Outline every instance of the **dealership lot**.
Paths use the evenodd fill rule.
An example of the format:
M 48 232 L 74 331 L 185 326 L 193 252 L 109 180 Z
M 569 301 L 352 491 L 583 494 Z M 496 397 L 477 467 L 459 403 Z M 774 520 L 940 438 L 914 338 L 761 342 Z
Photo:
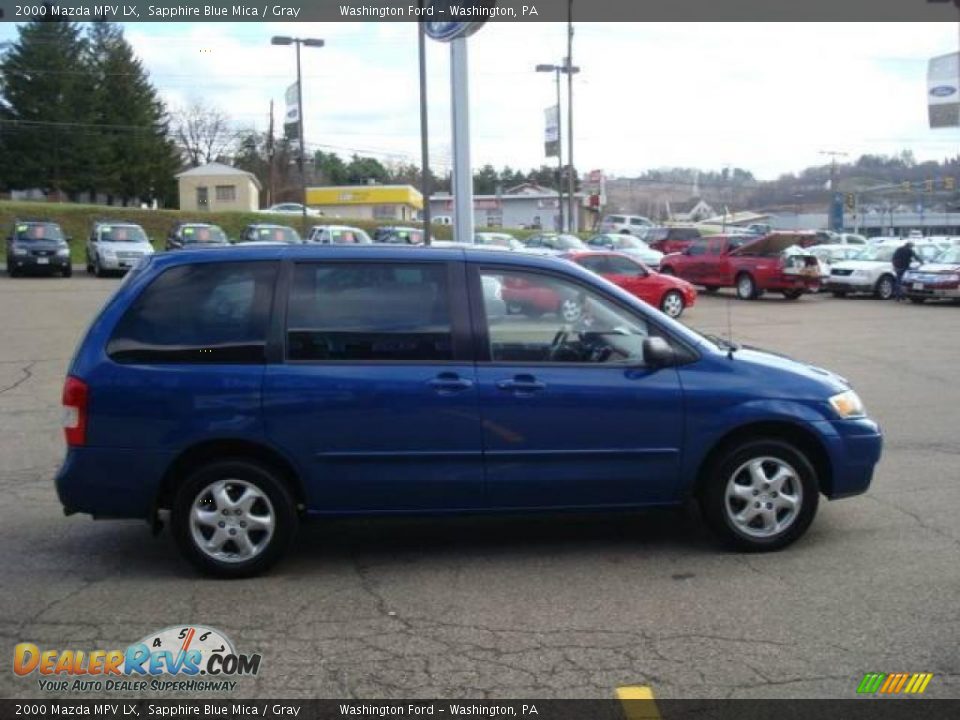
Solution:
M 67 362 L 81 332 L 118 281 L 88 279 L 7 279 L 0 278 L 0 485 L 2 489 L 0 627 L 6 653 L 23 640 L 48 648 L 119 649 L 156 629 L 193 622 L 221 629 L 242 653 L 260 652 L 265 660 L 259 677 L 240 681 L 235 697 L 610 697 L 619 684 L 648 684 L 661 697 L 851 697 L 865 672 L 934 672 L 927 696 L 960 697 L 960 527 L 955 520 L 960 501 L 957 363 L 960 358 L 959 307 L 808 296 L 790 304 L 778 296 L 751 302 L 704 294 L 684 318 L 691 326 L 815 362 L 849 377 L 885 431 L 887 446 L 872 489 L 866 496 L 823 505 L 807 537 L 780 554 L 746 556 L 719 551 L 698 523 L 675 511 L 592 516 L 339 521 L 305 527 L 291 558 L 267 577 L 226 583 L 199 577 L 178 556 L 167 532 L 153 540 L 144 522 L 92 522 L 86 516 L 63 517 L 51 481 L 62 454 L 60 391 Z M 34 677 L 22 679 L 0 674 L 0 690 L 7 697 L 42 696 Z

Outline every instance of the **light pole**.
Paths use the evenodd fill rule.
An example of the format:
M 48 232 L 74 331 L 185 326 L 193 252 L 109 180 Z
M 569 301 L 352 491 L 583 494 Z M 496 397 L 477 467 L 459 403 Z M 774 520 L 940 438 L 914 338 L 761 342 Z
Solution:
M 307 38 L 300 38 L 285 36 L 274 36 L 271 40 L 271 45 L 289 45 L 294 44 L 296 48 L 298 125 L 298 135 L 299 145 L 298 164 L 301 181 L 302 218 L 301 231 L 304 238 L 307 234 L 307 205 L 305 167 L 304 124 L 302 96 L 302 83 L 300 49 L 301 45 L 318 48 L 323 47 L 325 43 L 323 39 Z
M 568 188 L 568 221 L 571 231 L 575 233 L 578 229 L 578 221 L 574 217 L 579 218 L 579 212 L 575 213 L 576 182 L 574 168 L 574 142 L 573 119 L 573 75 L 580 70 L 572 66 L 573 38 L 574 34 L 573 23 L 573 0 L 568 0 L 567 56 L 564 64 L 567 70 L 568 94 L 568 118 L 567 122 L 568 144 L 569 183 Z
M 557 181 L 559 231 L 564 233 L 564 213 L 562 159 L 562 148 L 561 115 L 560 110 L 561 104 L 560 81 L 560 76 L 561 66 L 550 64 L 540 64 L 536 65 L 536 72 L 551 72 L 555 73 L 556 93 L 557 144 Z
M 538 64 L 535 68 L 537 72 L 551 72 L 555 73 L 557 120 L 557 148 L 558 170 L 558 189 L 559 223 L 561 233 L 568 229 L 564 226 L 563 167 L 561 109 L 561 94 L 560 77 L 562 73 L 571 76 L 579 72 L 579 67 L 571 66 L 568 58 L 561 65 L 545 64 Z M 568 219 L 569 223 L 573 223 L 573 200 L 572 195 L 574 186 L 574 182 L 571 176 L 570 182 L 570 210 Z M 568 137 L 571 153 L 571 174 L 572 176 L 572 133 Z M 572 121 L 572 110 L 569 111 L 568 120 Z

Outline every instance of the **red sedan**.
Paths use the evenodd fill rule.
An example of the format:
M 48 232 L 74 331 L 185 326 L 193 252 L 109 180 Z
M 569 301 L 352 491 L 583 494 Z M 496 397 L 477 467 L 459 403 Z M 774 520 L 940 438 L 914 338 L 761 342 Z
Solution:
M 577 252 L 567 253 L 564 257 L 598 274 L 673 318 L 678 318 L 686 308 L 695 304 L 697 293 L 693 285 L 679 278 L 657 273 L 646 266 L 641 262 L 623 253 L 599 252 Z

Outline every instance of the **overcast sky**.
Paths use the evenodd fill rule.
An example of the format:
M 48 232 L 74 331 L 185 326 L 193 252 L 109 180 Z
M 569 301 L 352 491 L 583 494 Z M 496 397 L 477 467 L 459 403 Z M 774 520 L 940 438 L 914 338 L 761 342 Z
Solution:
M 919 160 L 938 159 L 960 152 L 960 130 L 928 130 L 926 123 L 926 64 L 929 57 L 957 50 L 958 24 L 880 23 L 666 23 L 576 24 L 574 60 L 583 70 L 575 79 L 575 161 L 582 171 L 600 167 L 611 174 L 630 175 L 661 166 L 744 167 L 763 179 L 826 161 L 819 150 L 890 154 L 909 147 Z M 346 155 L 353 151 L 419 163 L 419 140 L 416 29 L 412 23 L 378 23 L 299 24 L 213 23 L 179 24 L 148 23 L 127 25 L 126 32 L 165 100 L 174 107 L 199 99 L 224 109 L 241 125 L 266 129 L 269 99 L 275 99 L 277 123 L 282 122 L 284 89 L 294 78 L 294 50 L 268 44 L 276 33 L 325 38 L 327 47 L 303 50 L 306 142 L 312 146 L 329 146 Z M 470 39 L 472 163 L 527 168 L 543 163 L 543 109 L 555 101 L 553 76 L 532 71 L 536 63 L 559 63 L 566 52 L 566 24 L 490 23 Z M 430 147 L 438 168 L 450 163 L 449 46 L 429 42 Z

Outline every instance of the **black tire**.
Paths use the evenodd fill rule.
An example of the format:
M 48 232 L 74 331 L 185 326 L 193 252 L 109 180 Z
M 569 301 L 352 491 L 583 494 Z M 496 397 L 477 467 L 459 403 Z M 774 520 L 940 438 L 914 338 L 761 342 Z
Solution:
M 94 262 L 94 273 L 96 277 L 100 278 L 104 277 L 106 273 L 101 266 L 99 261 L 99 257 L 95 255 Z
M 245 459 L 228 459 L 210 463 L 193 471 L 178 487 L 174 500 L 171 515 L 172 532 L 182 554 L 203 573 L 223 578 L 241 578 L 260 574 L 276 563 L 286 551 L 295 534 L 298 523 L 296 508 L 289 490 L 276 471 L 264 465 Z M 198 547 L 191 528 L 190 515 L 194 502 L 210 485 L 219 480 L 234 480 L 253 486 L 269 499 L 274 519 L 272 535 L 264 541 L 265 545 L 250 560 L 231 561 L 214 558 Z
M 783 440 L 772 438 L 745 442 L 729 449 L 709 468 L 698 498 L 702 515 L 709 528 L 723 543 L 735 549 L 750 552 L 776 551 L 788 546 L 802 536 L 809 527 L 816 513 L 819 500 L 819 485 L 816 470 L 808 458 L 799 448 Z M 781 531 L 765 538 L 747 534 L 735 525 L 728 512 L 727 486 L 734 474 L 743 477 L 737 471 L 751 461 L 763 458 L 785 463 L 796 473 L 794 482 L 798 483 L 802 491 L 800 506 L 791 522 Z M 764 495 L 757 496 L 759 502 Z
M 756 283 L 752 276 L 748 273 L 742 273 L 736 277 L 736 293 L 738 298 L 742 300 L 752 300 L 758 298 Z
M 885 300 L 889 300 L 893 298 L 895 293 L 895 285 L 894 278 L 889 275 L 883 275 L 878 280 L 874 289 L 874 296 L 878 299 Z
M 13 266 L 9 262 L 7 263 L 8 275 L 12 278 L 16 278 L 20 276 L 20 270 Z
M 660 310 L 669 317 L 676 319 L 682 316 L 685 309 L 685 303 L 682 294 L 676 290 L 670 290 L 663 295 L 660 304 Z M 679 301 L 679 306 L 675 301 Z
M 72 267 L 71 265 L 67 265 L 62 271 L 62 277 L 67 278 L 73 277 L 72 276 Z
M 705 292 L 708 293 L 712 294 L 717 292 L 719 288 L 717 287 L 719 286 L 705 286 Z
M 911 303 L 920 305 L 925 303 L 926 298 L 918 297 L 910 297 L 909 299 Z
M 792 290 L 786 290 L 782 292 L 785 299 L 793 301 L 798 299 L 802 296 L 804 292 L 803 290 L 794 289 Z
M 846 291 L 832 291 L 832 295 L 836 298 L 844 298 L 848 295 Z

